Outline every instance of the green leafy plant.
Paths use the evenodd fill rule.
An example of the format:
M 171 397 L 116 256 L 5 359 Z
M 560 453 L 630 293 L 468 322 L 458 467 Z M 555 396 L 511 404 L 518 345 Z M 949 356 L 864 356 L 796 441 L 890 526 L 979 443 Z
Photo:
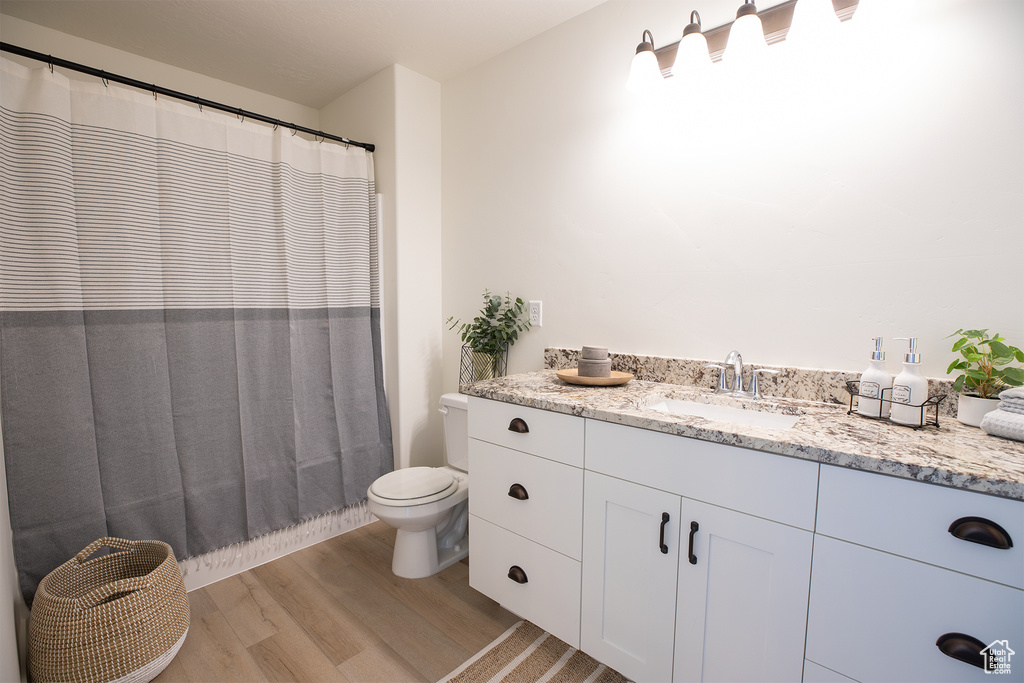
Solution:
M 504 297 L 491 293 L 485 288 L 483 295 L 484 305 L 479 314 L 470 323 L 463 323 L 452 316 L 447 321 L 450 331 L 458 328 L 462 341 L 470 346 L 473 351 L 495 357 L 499 356 L 518 339 L 519 333 L 531 329 L 529 319 L 522 318 L 526 305 L 522 299 L 517 297 L 513 300 L 507 291 Z
M 951 374 L 955 369 L 962 372 L 954 381 L 954 391 L 975 394 L 981 398 L 995 398 L 1002 389 L 1008 386 L 1021 386 L 1024 382 L 1024 368 L 1010 367 L 1009 364 L 1015 361 L 1024 363 L 1024 353 L 1018 348 L 1002 343 L 1006 340 L 997 333 L 990 337 L 987 329 L 977 330 L 968 330 L 960 329 L 947 337 L 958 337 L 951 348 L 952 352 L 959 352 L 962 358 L 956 359 L 948 366 L 946 373 Z

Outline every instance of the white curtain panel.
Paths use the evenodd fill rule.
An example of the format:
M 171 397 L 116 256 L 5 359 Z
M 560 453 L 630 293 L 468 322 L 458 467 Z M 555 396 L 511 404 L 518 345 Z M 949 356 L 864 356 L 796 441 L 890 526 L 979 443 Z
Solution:
M 372 154 L 361 148 L 309 141 L 272 127 L 134 90 L 78 80 L 0 59 L 0 407 L 15 550 L 22 587 L 29 600 L 42 576 L 95 539 L 105 535 L 166 540 L 180 559 L 238 542 L 365 500 L 367 485 L 393 467 L 391 433 L 382 379 L 376 206 Z

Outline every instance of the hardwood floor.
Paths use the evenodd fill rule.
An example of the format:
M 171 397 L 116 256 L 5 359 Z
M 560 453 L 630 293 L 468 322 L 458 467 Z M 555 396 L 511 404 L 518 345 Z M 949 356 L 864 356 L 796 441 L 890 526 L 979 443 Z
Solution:
M 427 579 L 409 580 L 394 577 L 390 567 L 395 530 L 380 522 L 376 522 L 190 593 L 191 623 L 186 641 L 175 659 L 155 681 L 159 683 L 199 683 L 237 681 L 366 681 L 394 683 L 417 681 L 432 683 L 451 672 L 519 619 L 468 586 L 468 564 L 463 561 Z

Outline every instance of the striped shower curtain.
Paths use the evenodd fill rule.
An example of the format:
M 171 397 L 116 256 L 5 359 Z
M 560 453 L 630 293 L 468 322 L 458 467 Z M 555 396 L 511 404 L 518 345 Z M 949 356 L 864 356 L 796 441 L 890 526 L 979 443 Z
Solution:
M 371 481 L 393 467 L 391 435 L 382 377 L 376 211 L 372 155 L 360 148 L 307 141 L 284 131 L 126 89 L 79 81 L 0 59 L 0 413 L 16 562 L 23 591 L 29 601 L 40 578 L 95 539 L 105 535 L 166 540 L 179 558 L 201 554 L 361 502 Z

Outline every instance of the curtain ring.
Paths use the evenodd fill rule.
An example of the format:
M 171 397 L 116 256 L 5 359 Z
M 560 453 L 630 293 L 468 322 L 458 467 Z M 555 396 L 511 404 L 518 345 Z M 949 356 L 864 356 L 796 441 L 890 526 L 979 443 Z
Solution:
M 48 55 L 47 64 L 49 68 L 50 73 L 52 74 L 53 72 L 53 68 L 52 55 Z
M 273 131 L 277 132 L 275 131 L 278 129 L 280 122 L 279 120 L 275 120 L 275 122 L 273 126 Z
M 243 123 L 244 123 L 245 116 L 243 111 L 240 107 L 236 114 L 236 118 L 238 118 L 242 124 Z
M 203 107 L 202 103 L 199 97 L 200 96 L 195 96 L 195 102 L 197 106 L 200 113 L 202 113 Z
M 153 96 L 154 96 L 154 100 L 157 100 L 157 87 L 154 83 L 152 86 Z
M 315 141 L 319 143 L 321 143 L 325 140 L 325 136 L 322 131 L 318 131 L 314 136 Z M 316 139 L 317 137 L 321 138 L 317 141 Z
M 106 77 L 105 72 L 101 70 L 100 75 L 101 81 L 104 86 L 104 87 L 108 87 L 108 80 Z
M 292 134 L 293 138 L 297 133 L 297 126 L 295 125 L 292 126 L 293 130 Z

